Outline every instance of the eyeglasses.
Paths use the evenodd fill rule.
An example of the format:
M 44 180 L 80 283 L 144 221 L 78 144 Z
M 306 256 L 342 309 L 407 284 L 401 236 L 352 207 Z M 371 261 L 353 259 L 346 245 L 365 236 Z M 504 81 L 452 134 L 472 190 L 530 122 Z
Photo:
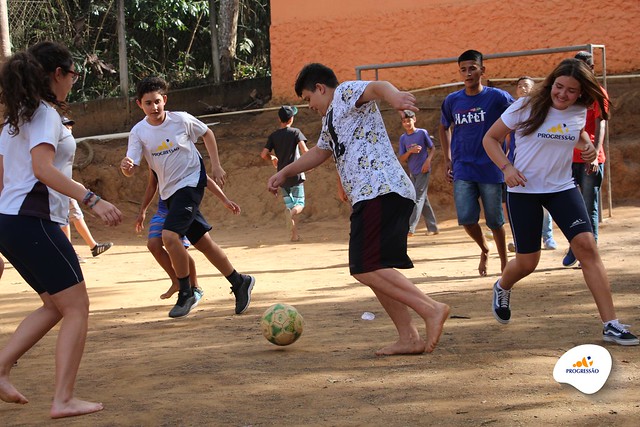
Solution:
M 73 75 L 72 79 L 72 83 L 74 84 L 79 80 L 80 74 L 73 70 L 67 70 L 67 73 L 69 73 Z

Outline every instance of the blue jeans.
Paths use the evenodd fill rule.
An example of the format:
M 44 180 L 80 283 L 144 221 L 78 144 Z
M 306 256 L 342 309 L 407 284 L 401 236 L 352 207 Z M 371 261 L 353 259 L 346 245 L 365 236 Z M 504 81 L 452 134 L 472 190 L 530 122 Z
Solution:
M 543 208 L 542 232 L 542 238 L 543 242 L 545 242 L 553 237 L 552 219 L 550 214 L 547 210 Z
M 484 209 L 486 224 L 492 230 L 500 228 L 504 225 L 504 218 L 502 206 L 502 194 L 503 192 L 502 183 L 493 184 L 481 183 L 471 181 L 457 180 L 454 183 L 454 199 L 459 225 L 473 225 L 478 224 L 481 210 L 479 200 L 482 200 L 482 206 Z
M 420 218 L 420 213 L 424 218 L 428 231 L 434 232 L 438 231 L 436 220 L 433 210 L 429 202 L 428 195 L 428 188 L 430 172 L 415 175 L 411 174 L 410 178 L 414 186 L 416 194 L 416 204 L 409 222 L 409 232 L 414 234 Z
M 604 164 L 600 164 L 596 173 L 587 174 L 584 163 L 572 163 L 572 171 L 573 177 L 582 195 L 592 226 L 595 240 L 598 241 L 599 207 L 600 188 L 602 183 L 604 172 Z

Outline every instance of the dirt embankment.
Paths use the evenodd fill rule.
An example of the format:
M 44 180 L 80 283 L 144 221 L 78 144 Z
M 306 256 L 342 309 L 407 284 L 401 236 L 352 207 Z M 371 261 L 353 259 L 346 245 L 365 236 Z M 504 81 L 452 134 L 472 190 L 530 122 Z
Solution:
M 218 142 L 221 161 L 230 178 L 224 192 L 242 206 L 242 216 L 232 216 L 212 197 L 205 197 L 203 204 L 208 219 L 218 227 L 256 227 L 274 221 L 279 221 L 283 202 L 266 191 L 266 181 L 275 170 L 258 156 L 268 136 L 278 125 L 275 111 L 261 113 L 251 113 L 219 117 L 220 123 L 213 127 Z M 608 86 L 615 107 L 610 122 L 610 153 L 609 162 L 611 169 L 613 203 L 637 203 L 640 199 L 640 189 L 637 184 L 640 180 L 640 124 L 637 120 L 637 112 L 640 108 L 640 79 L 612 83 Z M 75 172 L 75 178 L 117 205 L 131 216 L 137 213 L 146 182 L 146 172 L 127 180 L 119 171 L 118 166 L 126 151 L 126 139 L 103 142 L 92 142 L 94 157 L 92 163 L 83 170 Z M 303 219 L 312 221 L 348 216 L 349 207 L 336 199 L 336 173 L 332 161 L 327 162 L 309 174 L 306 185 L 307 204 Z M 438 217 L 443 219 L 454 217 L 451 185 L 445 182 L 442 166 L 442 154 L 438 152 L 434 161 L 434 168 L 430 182 L 429 197 Z M 426 128 L 436 140 L 440 113 L 439 108 L 443 97 L 451 90 L 436 94 L 424 92 L 417 93 L 419 107 L 418 126 Z M 302 108 L 298 114 L 294 125 L 300 128 L 307 137 L 311 145 L 315 144 L 321 128 L 320 118 L 312 111 Z M 392 141 L 395 146 L 403 130 L 397 113 L 382 104 L 383 114 Z M 208 158 L 203 146 L 199 146 L 207 164 Z

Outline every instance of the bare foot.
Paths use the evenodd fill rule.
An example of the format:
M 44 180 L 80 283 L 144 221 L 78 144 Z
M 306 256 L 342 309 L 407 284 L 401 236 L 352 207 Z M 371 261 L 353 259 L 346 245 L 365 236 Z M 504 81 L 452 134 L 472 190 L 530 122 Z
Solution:
M 431 353 L 435 348 L 438 342 L 442 332 L 443 326 L 449 315 L 450 308 L 447 304 L 441 303 L 437 303 L 436 308 L 430 312 L 429 317 L 425 319 L 427 336 L 426 349 L 426 353 Z
M 104 409 L 103 403 L 98 403 L 85 401 L 75 398 L 73 398 L 65 403 L 53 403 L 50 414 L 52 419 L 76 416 L 88 414 L 100 411 Z
M 160 298 L 163 299 L 168 299 L 172 297 L 174 293 L 178 292 L 179 290 L 179 285 L 177 284 L 172 284 L 171 286 L 165 293 L 161 294 Z
M 291 240 L 293 242 L 299 242 L 301 239 L 302 238 L 298 235 L 292 235 Z
M 9 403 L 25 404 L 28 403 L 28 399 L 19 392 L 9 381 L 8 377 L 4 376 L 0 378 L 0 400 Z
M 483 277 L 487 276 L 488 260 L 488 252 L 481 252 L 480 261 L 478 268 L 479 275 Z
M 399 355 L 416 354 L 420 354 L 424 353 L 426 347 L 426 343 L 420 338 L 408 341 L 403 341 L 399 340 L 396 342 L 380 349 L 375 352 L 375 355 L 380 356 Z

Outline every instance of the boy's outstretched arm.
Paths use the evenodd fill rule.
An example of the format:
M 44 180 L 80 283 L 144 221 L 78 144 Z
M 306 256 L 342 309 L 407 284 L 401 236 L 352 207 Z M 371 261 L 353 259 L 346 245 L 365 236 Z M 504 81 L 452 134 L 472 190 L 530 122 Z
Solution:
M 268 190 L 277 196 L 279 187 L 285 182 L 287 178 L 309 170 L 318 166 L 331 157 L 331 151 L 321 149 L 315 146 L 298 159 L 281 170 L 271 177 L 268 181 Z
M 203 136 L 203 140 L 211 161 L 211 175 L 213 179 L 220 187 L 224 187 L 227 175 L 220 163 L 217 144 L 214 133 L 211 129 L 207 129 L 207 130 Z
M 207 189 L 212 193 L 218 198 L 219 198 L 226 208 L 230 210 L 233 214 L 237 215 L 240 214 L 241 210 L 239 205 L 229 199 L 228 198 L 214 180 L 207 174 Z
M 141 207 L 135 223 L 135 228 L 136 232 L 140 233 L 144 228 L 144 221 L 146 217 L 146 212 L 157 191 L 158 183 L 157 179 L 151 168 L 149 166 L 148 171 L 148 179 L 147 184 L 143 198 L 141 203 Z
M 371 81 L 367 86 L 363 93 L 356 103 L 357 108 L 358 107 L 370 101 L 379 100 L 383 100 L 390 104 L 395 109 L 400 111 L 405 110 L 410 110 L 416 112 L 420 110 L 415 105 L 416 99 L 414 95 L 408 92 L 402 92 L 390 83 L 385 81 Z

